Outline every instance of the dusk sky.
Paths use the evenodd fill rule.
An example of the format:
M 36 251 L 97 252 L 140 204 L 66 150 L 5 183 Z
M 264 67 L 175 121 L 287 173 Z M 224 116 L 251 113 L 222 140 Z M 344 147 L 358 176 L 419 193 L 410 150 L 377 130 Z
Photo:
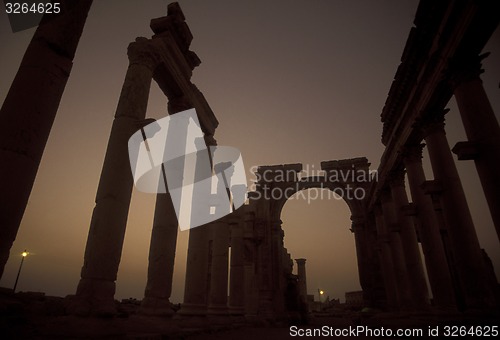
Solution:
M 203 63 L 194 70 L 192 80 L 203 93 L 220 123 L 215 135 L 219 145 L 234 146 L 241 151 L 249 181 L 254 179 L 249 170 L 259 165 L 302 163 L 309 171 L 304 175 L 317 175 L 322 161 L 367 156 L 373 169 L 377 168 L 384 149 L 381 140 L 382 125 L 380 115 L 401 57 L 418 5 L 416 0 L 351 1 L 329 0 L 299 1 L 263 1 L 179 0 L 194 38 L 191 47 Z M 73 68 L 38 173 L 30 200 L 0 286 L 12 288 L 23 250 L 27 249 L 32 255 L 26 259 L 17 290 L 44 292 L 49 295 L 63 296 L 76 293 L 94 200 L 113 118 L 128 64 L 126 48 L 137 36 L 152 37 L 149 20 L 166 15 L 168 0 L 95 0 L 78 46 Z M 349 209 L 343 201 L 322 199 L 310 202 L 294 199 L 286 203 L 282 216 L 286 247 L 294 258 L 306 258 L 309 295 L 321 288 L 332 298 L 344 298 L 344 291 L 359 290 L 354 238 L 350 231 Z M 155 196 L 134 190 L 117 284 L 116 298 L 143 298 L 154 207 Z M 473 162 L 457 162 L 482 248 L 486 249 L 495 266 L 496 274 L 500 275 L 500 246 Z M 6 14 L 0 10 L 0 103 L 4 99 L 35 29 L 12 33 Z M 500 117 L 500 30 L 497 30 L 484 50 L 492 53 L 483 63 L 485 71 L 482 78 L 496 115 Z M 188 231 L 179 233 L 171 302 L 182 302 L 187 249 Z M 450 145 L 466 140 L 459 113 L 452 98 L 447 116 L 447 133 Z M 157 118 L 165 117 L 167 99 L 153 81 L 147 116 Z M 428 157 L 424 154 L 427 178 L 432 178 Z

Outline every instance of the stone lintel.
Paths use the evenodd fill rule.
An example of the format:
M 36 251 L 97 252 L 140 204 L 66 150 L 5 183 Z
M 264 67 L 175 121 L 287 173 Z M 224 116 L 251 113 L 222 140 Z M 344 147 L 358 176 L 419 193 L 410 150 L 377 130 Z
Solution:
M 357 158 L 337 160 L 325 161 L 321 162 L 321 169 L 326 171 L 333 170 L 351 169 L 362 170 L 368 171 L 370 164 L 366 157 L 357 157 Z
M 452 152 L 456 154 L 458 158 L 458 160 L 476 160 L 480 153 L 478 143 L 470 141 L 463 141 L 461 142 L 457 142 L 453 148 L 452 147 Z

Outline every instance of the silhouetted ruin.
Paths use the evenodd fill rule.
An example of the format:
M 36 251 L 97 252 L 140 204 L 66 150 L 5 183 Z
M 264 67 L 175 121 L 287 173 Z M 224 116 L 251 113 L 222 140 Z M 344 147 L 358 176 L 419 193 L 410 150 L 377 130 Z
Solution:
M 474 160 L 497 232 L 500 237 L 500 128 L 481 83 L 481 51 L 498 25 L 500 13 L 493 2 L 468 1 L 458 2 L 422 0 L 381 115 L 383 125 L 382 142 L 386 146 L 376 175 L 365 157 L 321 162 L 322 175 L 307 177 L 301 176 L 302 164 L 265 165 L 257 168 L 255 190 L 248 192 L 247 204 L 225 217 L 190 230 L 184 298 L 180 308 L 170 302 L 177 237 L 178 223 L 169 193 L 157 194 L 144 298 L 134 310 L 145 316 L 163 316 L 187 320 L 208 316 L 226 320 L 280 322 L 291 320 L 306 322 L 312 310 L 307 293 L 306 259 L 296 259 L 297 275 L 292 274 L 293 260 L 284 245 L 281 212 L 288 199 L 298 192 L 313 188 L 327 189 L 343 198 L 350 210 L 362 293 L 350 291 L 349 304 L 373 310 L 398 313 L 411 312 L 427 313 L 446 312 L 452 315 L 471 310 L 489 313 L 498 306 L 498 284 L 487 254 L 481 249 L 452 153 L 462 160 Z M 146 108 L 153 78 L 167 98 L 169 116 L 195 107 L 207 147 L 217 145 L 214 137 L 218 122 L 206 99 L 190 79 L 201 59 L 189 48 L 193 38 L 179 4 L 168 5 L 168 16 L 151 20 L 152 38 L 139 37 L 128 46 L 129 65 L 116 111 L 96 196 L 80 279 L 75 295 L 65 298 L 66 312 L 80 316 L 114 316 L 119 313 L 114 295 L 133 186 L 127 144 L 132 134 L 147 124 Z M 16 166 L 0 168 L 2 199 L 0 206 L 0 264 L 3 268 L 23 214 L 41 155 L 71 67 L 71 63 L 91 0 L 85 1 L 68 55 L 53 54 L 41 58 L 37 37 L 45 34 L 52 40 L 51 30 L 39 26 L 1 112 L 0 152 L 4 160 L 16 159 Z M 22 94 L 36 85 L 25 85 L 32 78 L 45 79 L 46 75 L 26 73 L 26 63 L 42 63 L 53 60 L 65 70 L 57 80 L 57 91 L 50 88 L 52 101 L 40 103 L 38 107 L 48 111 L 33 124 L 44 131 L 26 131 L 40 138 L 20 143 L 22 129 L 11 119 L 13 108 L 32 119 L 32 107 L 20 105 Z M 446 106 L 452 96 L 456 98 L 468 140 L 450 148 L 445 131 Z M 423 147 L 428 149 L 434 180 L 427 180 L 422 165 Z M 405 188 L 405 175 L 411 194 L 411 204 Z M 32 183 L 19 193 L 20 182 Z M 9 145 L 21 145 L 23 150 L 14 150 Z M 17 174 L 15 184 L 11 185 L 13 171 Z M 428 292 L 425 272 L 431 284 Z M 424 259 L 420 256 L 419 243 L 423 249 Z

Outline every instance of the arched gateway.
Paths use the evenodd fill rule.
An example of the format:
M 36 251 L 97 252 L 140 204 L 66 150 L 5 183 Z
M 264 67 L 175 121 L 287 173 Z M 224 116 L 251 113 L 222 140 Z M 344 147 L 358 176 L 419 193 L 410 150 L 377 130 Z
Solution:
M 284 247 L 281 215 L 282 209 L 287 200 L 296 193 L 311 188 L 327 188 L 343 199 L 351 211 L 352 231 L 355 235 L 360 283 L 363 289 L 365 302 L 379 306 L 384 298 L 384 286 L 376 279 L 381 278 L 377 257 L 371 244 L 375 239 L 375 229 L 370 230 L 367 226 L 366 208 L 370 191 L 376 178 L 369 170 L 369 164 L 366 157 L 342 160 L 321 162 L 322 175 L 310 176 L 301 176 L 302 164 L 292 164 L 258 167 L 256 174 L 256 190 L 249 193 L 249 205 L 244 208 L 249 216 L 247 220 L 253 221 L 256 235 L 254 243 L 247 244 L 247 251 L 255 260 L 256 272 L 259 278 L 255 292 L 247 292 L 252 295 L 258 295 L 258 309 L 252 313 L 279 317 L 287 313 L 285 298 L 287 286 L 287 276 L 291 272 L 290 264 L 291 258 Z M 301 300 L 306 301 L 306 289 L 299 290 Z M 300 269 L 305 265 L 303 261 L 296 261 Z M 302 283 L 299 269 L 299 288 Z

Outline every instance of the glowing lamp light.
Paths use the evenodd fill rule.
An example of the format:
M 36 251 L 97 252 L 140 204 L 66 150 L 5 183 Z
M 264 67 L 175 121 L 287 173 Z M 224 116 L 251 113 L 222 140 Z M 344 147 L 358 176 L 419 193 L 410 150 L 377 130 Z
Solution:
M 19 278 L 23 264 L 25 257 L 27 257 L 29 253 L 26 249 L 21 254 L 22 256 L 21 261 L 17 275 L 15 283 L 13 288 L 13 292 L 15 293 L 19 279 Z

